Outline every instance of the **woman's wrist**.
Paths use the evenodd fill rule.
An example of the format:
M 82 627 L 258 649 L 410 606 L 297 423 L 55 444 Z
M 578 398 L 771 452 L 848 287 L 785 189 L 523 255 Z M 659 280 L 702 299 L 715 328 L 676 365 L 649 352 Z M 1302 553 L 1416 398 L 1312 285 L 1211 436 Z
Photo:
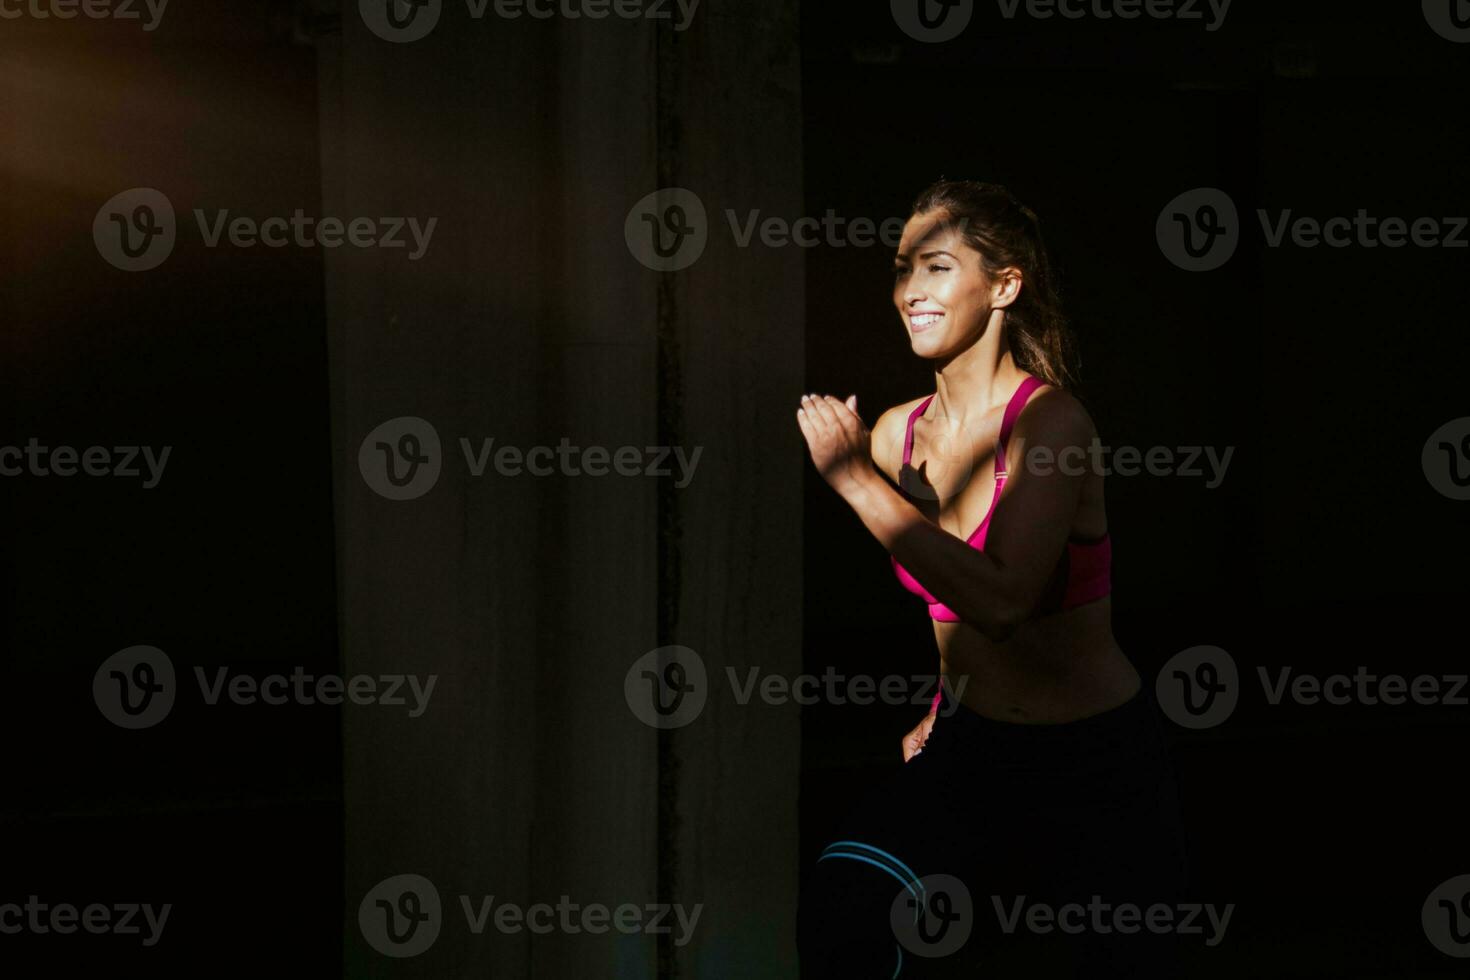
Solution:
M 875 488 L 875 483 L 881 481 L 877 474 L 871 467 L 847 475 L 840 483 L 834 483 L 834 488 L 845 501 L 856 510 L 860 508 L 861 503 L 871 496 Z

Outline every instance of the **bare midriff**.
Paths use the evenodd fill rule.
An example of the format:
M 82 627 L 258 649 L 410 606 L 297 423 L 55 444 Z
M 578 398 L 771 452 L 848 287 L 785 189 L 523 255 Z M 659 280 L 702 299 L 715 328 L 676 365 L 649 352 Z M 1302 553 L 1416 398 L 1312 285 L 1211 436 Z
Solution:
M 1140 690 L 1141 678 L 1115 641 L 1111 628 L 1111 597 L 1106 596 L 1093 602 L 1026 622 L 1003 641 L 995 641 L 963 622 L 932 621 L 946 687 L 966 706 L 985 717 L 1007 722 L 1049 724 L 1078 720 L 1120 706 Z

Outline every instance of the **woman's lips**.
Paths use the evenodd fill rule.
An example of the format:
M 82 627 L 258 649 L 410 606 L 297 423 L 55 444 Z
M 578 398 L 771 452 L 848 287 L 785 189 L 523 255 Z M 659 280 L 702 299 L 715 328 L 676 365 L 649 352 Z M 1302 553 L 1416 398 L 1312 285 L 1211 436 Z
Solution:
M 923 331 L 930 328 L 943 317 L 943 313 L 924 312 L 926 313 L 913 313 L 909 314 L 909 319 L 911 328 L 915 333 Z

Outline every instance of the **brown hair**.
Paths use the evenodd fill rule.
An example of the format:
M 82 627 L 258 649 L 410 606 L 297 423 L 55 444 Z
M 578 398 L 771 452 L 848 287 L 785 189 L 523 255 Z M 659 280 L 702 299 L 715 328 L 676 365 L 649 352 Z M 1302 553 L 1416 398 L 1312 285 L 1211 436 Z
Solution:
M 947 223 L 957 225 L 965 242 L 981 255 L 984 270 L 989 276 L 1010 265 L 1021 270 L 1023 282 L 1017 299 L 1005 310 L 1009 344 L 1018 367 L 1057 387 L 1072 388 L 1077 385 L 1078 364 L 1075 336 L 1062 310 L 1055 274 L 1045 249 L 1037 216 L 1001 185 L 974 181 L 940 179 L 924 190 L 913 203 L 912 215 L 936 211 L 944 214 Z

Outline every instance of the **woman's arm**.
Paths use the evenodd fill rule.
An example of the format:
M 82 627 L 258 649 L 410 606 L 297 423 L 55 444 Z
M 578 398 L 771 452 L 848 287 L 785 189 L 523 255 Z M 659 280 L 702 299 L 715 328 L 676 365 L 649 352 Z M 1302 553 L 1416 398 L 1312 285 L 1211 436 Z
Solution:
M 820 472 L 854 510 L 874 537 L 935 597 L 992 640 L 1004 640 L 1037 606 L 1066 544 L 1080 498 L 1085 471 L 1026 466 L 1025 458 L 1045 446 L 1053 461 L 1066 446 L 1087 446 L 1094 428 L 1084 409 L 1070 394 L 1052 388 L 1033 396 L 1016 422 L 1008 443 L 1008 477 L 989 524 L 985 551 L 979 551 L 924 517 L 872 468 L 867 433 L 856 414 L 840 400 L 826 396 L 803 402 L 805 409 L 798 417 Z

